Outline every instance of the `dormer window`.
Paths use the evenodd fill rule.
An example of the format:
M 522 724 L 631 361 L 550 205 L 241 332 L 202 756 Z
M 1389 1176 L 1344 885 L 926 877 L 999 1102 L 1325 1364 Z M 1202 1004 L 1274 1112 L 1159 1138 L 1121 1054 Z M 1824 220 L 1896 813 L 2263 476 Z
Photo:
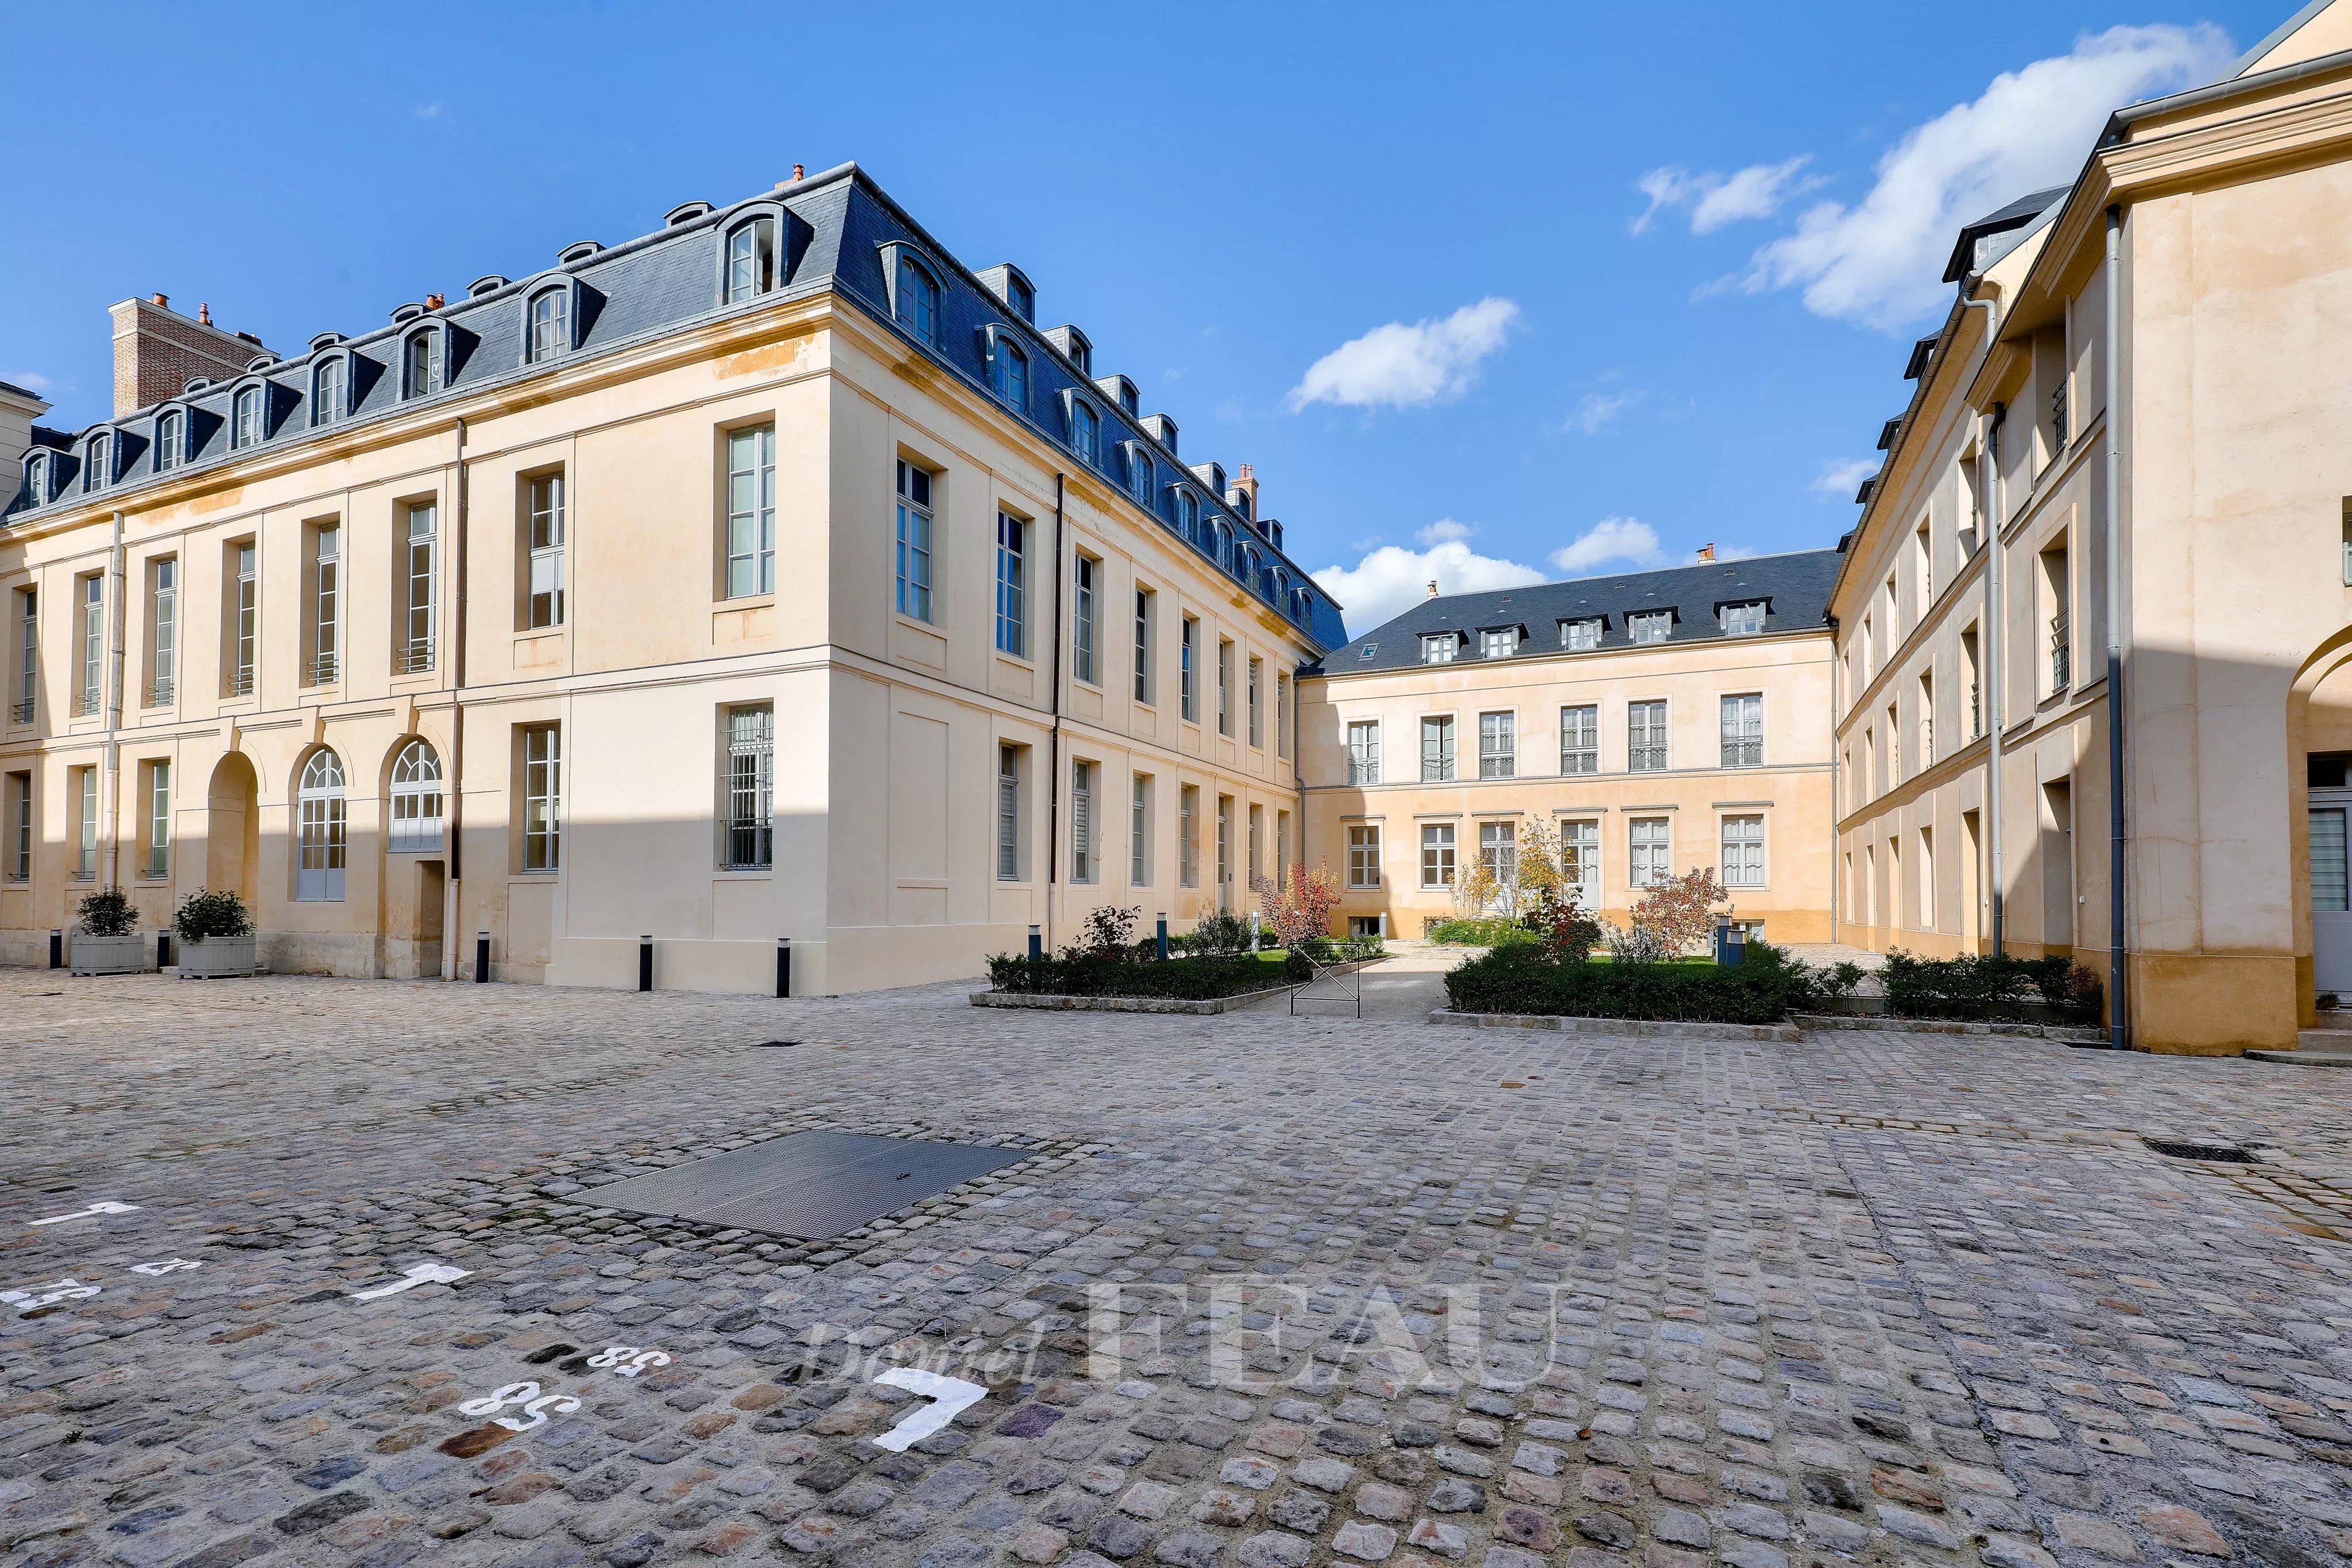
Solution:
M 1725 635 L 1745 635 L 1760 633 L 1764 631 L 1768 606 L 1764 601 L 1724 604 L 1718 611 L 1720 627 Z
M 429 328 L 415 332 L 406 340 L 403 350 L 403 399 L 424 398 L 442 389 L 445 375 L 441 331 Z
M 1496 629 L 1482 630 L 1480 633 L 1480 658 L 1504 658 L 1511 656 L 1518 650 L 1519 630 L 1515 626 Z
M 232 446 L 240 450 L 259 444 L 264 438 L 264 390 L 257 385 L 239 390 L 233 399 Z
M 727 237 L 725 303 L 740 303 L 770 291 L 776 282 L 776 220 L 764 214 L 737 226 Z
M 540 363 L 559 356 L 568 348 L 569 289 L 560 286 L 544 289 L 530 299 L 527 319 L 526 362 Z
M 919 340 L 936 347 L 939 335 L 940 295 L 938 283 L 921 265 L 902 251 L 898 256 L 896 311 L 898 321 Z
M 1001 398 L 1015 410 L 1025 410 L 1028 404 L 1030 386 L 1030 362 L 1026 352 L 1008 337 L 991 331 L 989 346 L 989 372 L 991 384 Z
M 1034 292 L 1028 283 L 1018 275 L 1007 269 L 1005 300 L 1015 314 L 1027 322 L 1034 322 Z
M 313 369 L 310 423 L 315 427 L 331 423 L 341 418 L 344 412 L 345 362 L 339 355 L 320 361 Z
M 1628 632 L 1631 641 L 1636 644 L 1658 643 L 1666 642 L 1671 634 L 1674 617 L 1671 610 L 1632 613 L 1628 618 Z
M 1454 663 L 1459 645 L 1459 634 L 1451 632 L 1434 634 L 1423 634 L 1420 638 L 1421 663 L 1425 665 Z
M 153 468 L 158 473 L 166 472 L 179 465 L 184 455 L 185 414 L 173 410 L 162 414 L 156 421 L 153 441 Z
M 1178 486 L 1173 489 L 1173 508 L 1177 529 L 1187 540 L 1197 539 L 1199 531 L 1199 510 L 1197 497 L 1187 488 Z
M 1595 617 L 1563 620 L 1559 622 L 1561 647 L 1570 651 L 1591 651 L 1600 647 L 1603 626 L 1602 619 Z
M 87 447 L 82 474 L 82 488 L 85 494 L 103 489 L 108 481 L 109 442 L 105 435 L 91 437 Z
M 1129 442 L 1124 444 L 1128 461 L 1128 488 L 1134 498 L 1148 510 L 1151 510 L 1154 493 L 1155 465 L 1141 443 Z
M 1092 405 L 1081 398 L 1071 395 L 1068 407 L 1069 445 L 1079 459 L 1089 465 L 1099 465 L 1100 417 Z

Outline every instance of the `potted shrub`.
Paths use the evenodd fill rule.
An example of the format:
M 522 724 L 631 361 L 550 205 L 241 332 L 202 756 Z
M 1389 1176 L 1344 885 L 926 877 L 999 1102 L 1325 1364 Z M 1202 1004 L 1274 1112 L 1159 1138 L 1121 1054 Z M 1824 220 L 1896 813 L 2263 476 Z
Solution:
M 234 891 L 197 891 L 180 904 L 173 925 L 179 940 L 179 975 L 184 978 L 251 976 L 256 967 L 256 941 L 252 915 L 241 897 Z
M 89 894 L 79 902 L 76 913 L 76 925 L 71 937 L 70 969 L 74 975 L 109 975 L 142 973 L 146 967 L 146 943 L 137 933 L 137 911 L 129 897 L 119 888 L 108 888 Z

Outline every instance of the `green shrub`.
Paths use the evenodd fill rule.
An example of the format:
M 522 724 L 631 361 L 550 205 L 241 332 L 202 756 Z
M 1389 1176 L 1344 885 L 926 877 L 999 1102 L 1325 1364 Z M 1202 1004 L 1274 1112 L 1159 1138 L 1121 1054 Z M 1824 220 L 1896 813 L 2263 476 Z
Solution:
M 137 910 L 127 895 L 118 888 L 107 888 L 89 894 L 79 901 L 76 913 L 78 926 L 83 934 L 97 937 L 118 937 L 135 935 L 138 923 Z
M 1945 959 L 1925 959 L 1897 949 L 1890 952 L 1881 974 L 1889 1012 L 1896 1016 L 1956 1019 L 2021 1019 L 2022 1004 L 2042 1003 L 2071 1023 L 2097 1021 L 2103 988 L 2092 972 L 2064 956 L 2026 959 L 2000 955 L 1969 955 Z
M 1293 954 L 1277 964 L 1245 955 L 1172 958 L 1165 964 L 1087 956 L 1031 959 L 1012 955 L 993 955 L 987 964 L 992 989 L 1018 994 L 1153 998 L 1202 1001 L 1307 980 L 1312 974 L 1307 959 Z
M 251 935 L 254 929 L 250 912 L 241 897 L 232 890 L 211 891 L 200 890 L 183 901 L 174 915 L 173 926 L 181 940 L 194 942 L 214 937 L 235 937 Z
M 1529 943 L 1538 940 L 1538 934 L 1514 920 L 1497 916 L 1446 919 L 1433 923 L 1427 928 L 1427 940 L 1440 944 L 1486 946 Z
M 1457 967 L 1444 977 L 1451 1008 L 1458 1012 L 1583 1017 L 1664 1021 L 1708 1021 L 1750 1024 L 1778 1023 L 1812 1001 L 1817 987 L 1816 972 L 1764 944 L 1750 944 L 1744 963 L 1730 968 L 1704 963 L 1591 962 L 1554 964 L 1544 962 L 1539 947 L 1508 945 Z
M 1248 954 L 1253 945 L 1247 922 L 1229 912 L 1220 911 L 1202 918 L 1189 936 L 1171 938 L 1171 949 L 1206 956 L 1230 956 Z

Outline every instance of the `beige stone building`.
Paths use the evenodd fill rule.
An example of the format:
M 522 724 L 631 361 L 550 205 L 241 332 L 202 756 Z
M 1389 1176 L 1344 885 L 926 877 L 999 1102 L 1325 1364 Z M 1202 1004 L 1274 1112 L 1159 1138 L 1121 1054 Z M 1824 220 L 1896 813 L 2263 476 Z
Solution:
M 1698 867 L 1717 867 L 1738 918 L 1771 941 L 1816 942 L 1829 938 L 1832 638 L 1823 610 L 1841 557 L 1823 550 L 1432 599 L 1329 654 L 1303 685 L 1300 728 L 1310 856 L 1340 877 L 1349 928 L 1413 936 L 1460 908 L 1455 890 L 1481 862 L 1507 882 L 1524 833 L 1537 825 L 1561 836 L 1588 907 L 1622 924 L 1647 883 Z
M 1843 939 L 1916 950 L 2072 954 L 2107 978 L 2118 1040 L 2153 1051 L 2216 1052 L 2294 1045 L 2320 992 L 2352 992 L 2352 914 L 2347 914 L 2346 765 L 2352 750 L 2352 5 L 2310 5 L 2210 87 L 2120 109 L 2074 184 L 2025 199 L 1963 233 L 1948 277 L 1960 290 L 1944 327 L 1913 351 L 1914 397 L 1882 438 L 1888 450 L 1836 588 L 1839 933 Z
M 116 307 L 117 415 L 70 435 L 34 425 L 38 402 L 0 388 L 0 435 L 23 448 L 0 523 L 6 699 L 0 724 L 0 949 L 35 962 L 82 894 L 120 883 L 153 923 L 198 886 L 237 888 L 256 907 L 271 967 L 366 976 L 473 976 L 476 933 L 488 932 L 495 978 L 631 986 L 642 936 L 654 939 L 657 986 L 766 991 L 789 938 L 795 991 L 833 992 L 977 973 L 986 953 L 1067 938 L 1088 907 L 1113 901 L 1185 925 L 1297 849 L 1293 672 L 1342 637 L 1337 608 L 1286 556 L 1249 473 L 1180 455 L 1176 421 L 1142 411 L 1132 382 L 1097 371 L 1081 329 L 1036 326 L 1036 291 L 1014 267 L 970 273 L 852 165 L 722 207 L 690 202 L 637 241 L 571 246 L 545 269 L 402 306 L 367 334 L 323 333 L 287 358 L 149 301 Z

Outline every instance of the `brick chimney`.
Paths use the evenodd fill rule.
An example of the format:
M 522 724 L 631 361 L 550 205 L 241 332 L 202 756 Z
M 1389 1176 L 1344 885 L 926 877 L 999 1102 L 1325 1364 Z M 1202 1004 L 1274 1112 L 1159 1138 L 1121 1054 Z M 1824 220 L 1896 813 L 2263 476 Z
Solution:
M 226 331 L 209 323 L 207 308 L 196 320 L 170 309 L 167 296 L 158 292 L 146 300 L 128 299 L 110 307 L 113 326 L 114 373 L 114 413 L 117 417 L 180 393 L 188 381 L 200 376 L 217 381 L 241 374 L 256 356 L 269 351 L 251 335 Z
M 1254 526 L 1259 525 L 1262 515 L 1260 507 L 1259 486 L 1254 472 L 1254 465 L 1243 462 L 1230 483 L 1230 489 L 1247 497 L 1246 513 Z
M 1439 584 L 1437 580 L 1429 580 L 1427 586 L 1427 598 L 1433 599 L 1439 596 Z
M 1712 563 L 1715 559 L 1715 547 L 1711 541 L 1699 547 L 1696 559 L 1697 563 L 1702 564 Z
M 51 406 L 26 389 L 0 381 L 0 509 L 13 502 L 23 479 L 22 457 L 32 443 L 33 422 Z

